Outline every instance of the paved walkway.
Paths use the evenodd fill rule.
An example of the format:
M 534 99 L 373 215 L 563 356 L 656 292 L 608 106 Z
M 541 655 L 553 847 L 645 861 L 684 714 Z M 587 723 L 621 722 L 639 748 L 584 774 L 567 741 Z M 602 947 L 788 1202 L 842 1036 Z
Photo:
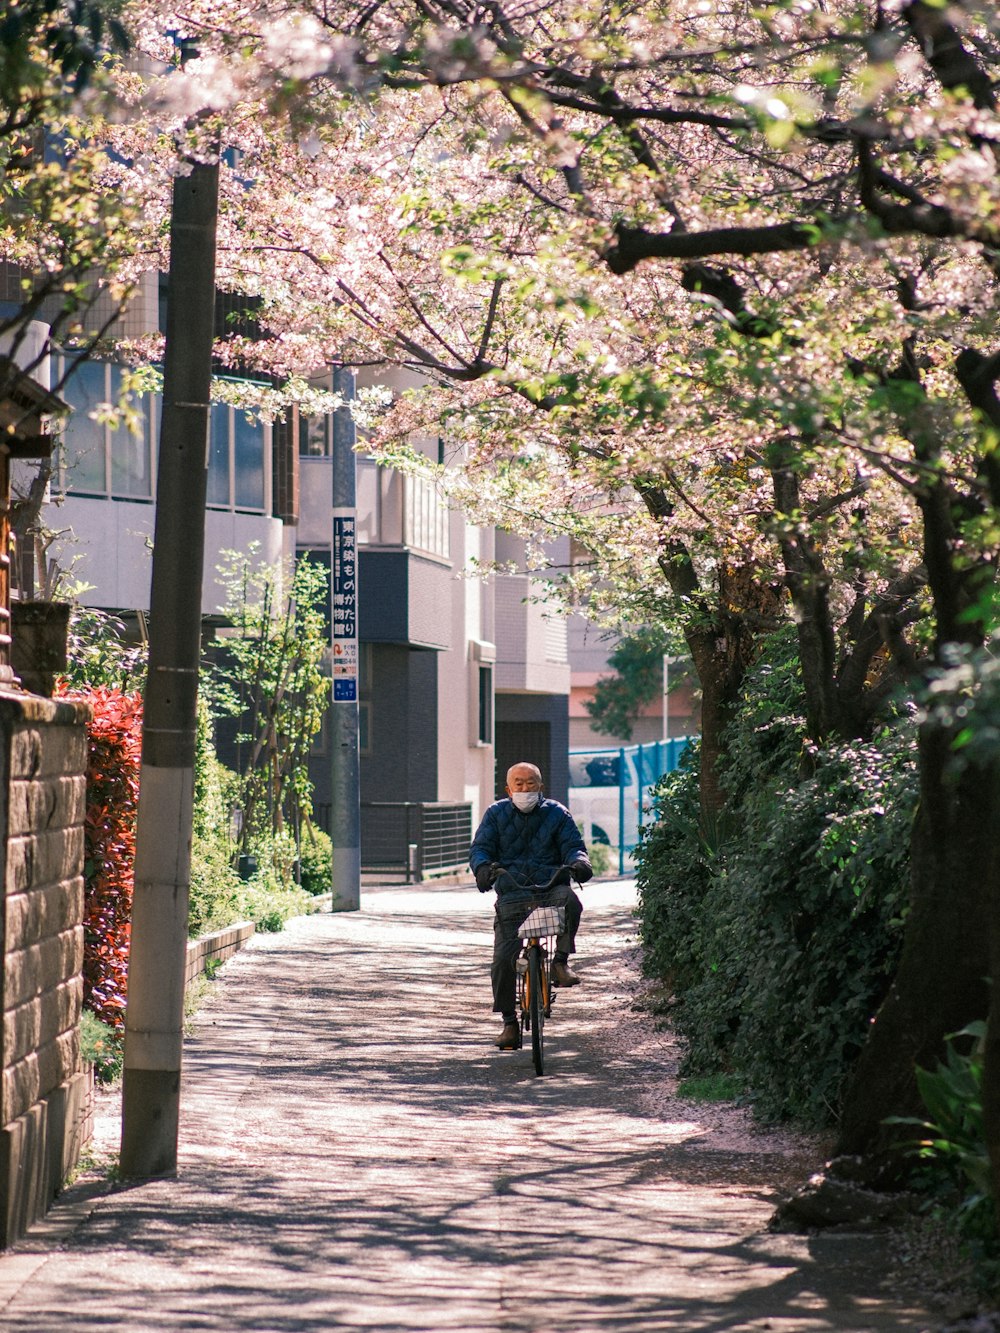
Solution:
M 766 1234 L 777 1183 L 809 1167 L 770 1137 L 732 1136 L 732 1120 L 669 1097 L 672 1050 L 629 1005 L 635 987 L 631 884 L 588 885 L 580 967 L 586 984 L 560 996 L 547 1037 L 548 1071 L 536 1079 L 528 1051 L 498 1054 L 489 1044 L 496 1028 L 488 1000 L 489 906 L 473 889 L 385 889 L 367 894 L 361 913 L 303 918 L 280 936 L 262 937 L 224 968 L 186 1049 L 181 1165 L 178 1178 L 106 1191 L 85 1182 L 69 1190 L 48 1220 L 0 1264 L 0 1327 L 7 1333 L 225 1331 L 377 1330 L 381 1333 L 711 1333 L 716 1331 L 921 1330 L 934 1327 L 895 1290 L 877 1240 L 847 1236 L 812 1239 Z

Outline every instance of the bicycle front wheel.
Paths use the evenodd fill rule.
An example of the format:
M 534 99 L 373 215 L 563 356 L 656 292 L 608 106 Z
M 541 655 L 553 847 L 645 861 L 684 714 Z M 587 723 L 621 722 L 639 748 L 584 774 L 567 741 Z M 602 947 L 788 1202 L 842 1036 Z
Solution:
M 536 1075 L 542 1075 L 544 1071 L 544 1041 L 543 1034 L 545 1011 L 545 990 L 547 983 L 542 964 L 541 950 L 537 944 L 531 947 L 528 954 L 528 979 L 530 1024 L 532 1040 L 532 1055 Z

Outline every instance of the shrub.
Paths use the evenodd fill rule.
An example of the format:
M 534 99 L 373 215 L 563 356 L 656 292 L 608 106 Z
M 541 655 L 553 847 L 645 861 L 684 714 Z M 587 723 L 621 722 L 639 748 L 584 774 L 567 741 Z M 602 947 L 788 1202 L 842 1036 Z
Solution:
M 81 1015 L 80 1032 L 81 1058 L 84 1062 L 93 1066 L 96 1080 L 103 1084 L 114 1084 L 122 1074 L 124 1051 L 124 1032 L 116 1029 L 103 1022 L 91 1010 L 84 1008 Z
M 312 900 L 310 895 L 297 885 L 295 880 L 296 846 L 293 837 L 287 832 L 272 834 L 262 830 L 253 841 L 251 849 L 257 861 L 258 868 L 255 874 L 241 886 L 240 901 L 243 914 L 255 922 L 259 931 L 279 931 L 291 916 L 300 915 L 310 910 Z
M 302 833 L 300 843 L 301 886 L 304 891 L 315 896 L 332 891 L 332 845 L 330 837 L 323 831 L 310 824 Z
M 266 876 L 249 880 L 243 887 L 240 898 L 242 918 L 253 921 L 259 932 L 280 932 L 290 918 L 309 912 L 314 899 L 298 887 L 278 887 Z
M 819 1125 L 837 1118 L 843 1087 L 896 969 L 908 888 L 908 837 L 917 792 L 911 730 L 906 726 L 872 744 L 834 747 L 811 755 L 812 775 L 791 785 L 777 784 L 778 805 L 764 799 L 764 818 L 750 799 L 743 803 L 744 825 L 714 886 L 711 905 L 717 923 L 708 940 L 706 982 L 692 990 L 686 1008 L 694 1061 L 698 1060 L 698 1034 L 707 1017 L 710 1023 L 717 975 L 738 980 L 743 991 L 736 1015 L 728 998 L 723 1009 L 733 1035 L 728 1058 L 753 1089 L 756 1109 L 768 1119 L 790 1114 Z
M 587 846 L 587 851 L 595 876 L 605 875 L 613 869 L 617 869 L 617 856 L 616 849 L 612 849 L 609 845 L 595 840 Z M 577 826 L 582 834 L 584 830 L 583 824 L 577 820 Z
M 71 610 L 67 642 L 67 665 L 63 678 L 66 688 L 78 691 L 104 686 L 118 689 L 127 694 L 139 693 L 144 687 L 148 656 L 146 644 L 130 642 L 124 622 L 104 609 L 76 604 Z
M 249 847 L 259 869 L 245 882 L 232 865 L 234 842 L 230 835 L 231 812 L 239 802 L 240 778 L 217 760 L 211 738 L 211 725 L 207 705 L 200 700 L 197 732 L 189 929 L 192 938 L 243 920 L 252 920 L 260 931 L 279 931 L 290 917 L 308 910 L 310 897 L 295 885 L 297 852 L 294 839 L 287 831 L 273 834 L 266 830 L 259 832 Z M 316 874 L 321 872 L 323 834 L 317 831 L 315 861 L 310 863 Z M 329 841 L 327 838 L 327 886 L 331 878 Z
M 916 796 L 915 737 L 911 719 L 900 718 L 870 743 L 812 748 L 803 744 L 798 679 L 793 660 L 778 655 L 749 676 L 742 708 L 728 735 L 727 813 L 720 827 L 707 831 L 700 827 L 696 770 L 689 764 L 660 782 L 656 797 L 657 823 L 647 829 L 639 853 L 640 930 L 650 972 L 666 980 L 675 994 L 672 1015 L 685 1044 L 684 1075 L 730 1074 L 750 1089 L 757 1112 L 768 1119 L 792 1115 L 814 1124 L 829 1123 L 838 1112 L 843 1085 L 895 970 L 908 891 L 908 837 Z
M 595 875 L 600 876 L 608 874 L 617 869 L 617 865 L 613 849 L 605 843 L 600 843 L 595 841 L 588 848 L 588 853 Z
M 948 1038 L 945 1056 L 933 1070 L 917 1068 L 916 1077 L 928 1119 L 892 1118 L 887 1122 L 900 1126 L 901 1146 L 908 1149 L 915 1163 L 910 1184 L 925 1195 L 925 1209 L 956 1243 L 958 1258 L 970 1266 L 972 1280 L 984 1295 L 995 1301 L 1000 1284 L 1000 1240 L 984 1118 L 983 1085 L 987 1024 L 978 1020 Z
M 700 977 L 699 924 L 702 904 L 711 881 L 712 848 L 701 833 L 698 782 L 699 745 L 694 740 L 685 751 L 678 768 L 661 779 L 653 791 L 653 822 L 644 823 L 636 856 L 640 932 L 646 970 L 680 993 Z
M 917 1067 L 916 1073 L 919 1090 L 929 1118 L 923 1121 L 910 1118 L 894 1118 L 890 1123 L 914 1127 L 921 1132 L 909 1150 L 925 1166 L 924 1181 L 933 1187 L 941 1180 L 951 1187 L 961 1200 L 955 1217 L 961 1231 L 968 1236 L 997 1242 L 996 1211 L 990 1188 L 990 1166 L 983 1107 L 983 1073 L 987 1035 L 987 1023 L 978 1020 L 948 1039 L 945 1057 L 933 1071 Z
M 199 697 L 196 737 L 191 877 L 189 907 L 188 934 L 194 938 L 247 918 L 241 900 L 243 884 L 232 865 L 233 848 L 230 833 L 231 811 L 236 803 L 239 778 L 218 761 L 213 746 L 208 708 L 203 699 Z
M 123 1029 L 126 1000 L 129 937 L 134 881 L 135 834 L 140 778 L 142 698 L 106 686 L 75 695 L 92 705 L 93 718 L 88 727 L 87 807 L 85 819 L 84 1004 L 115 1031 Z

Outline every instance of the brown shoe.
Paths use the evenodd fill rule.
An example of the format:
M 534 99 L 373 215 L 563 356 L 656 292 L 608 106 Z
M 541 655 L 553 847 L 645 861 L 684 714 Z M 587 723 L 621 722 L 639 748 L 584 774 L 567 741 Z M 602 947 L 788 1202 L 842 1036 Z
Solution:
M 571 971 L 566 964 L 558 960 L 554 960 L 551 965 L 550 974 L 553 984 L 558 987 L 571 987 L 580 983 L 581 979 L 578 975 Z
M 505 1023 L 501 1032 L 494 1044 L 501 1050 L 511 1050 L 520 1048 L 520 1031 L 517 1023 Z

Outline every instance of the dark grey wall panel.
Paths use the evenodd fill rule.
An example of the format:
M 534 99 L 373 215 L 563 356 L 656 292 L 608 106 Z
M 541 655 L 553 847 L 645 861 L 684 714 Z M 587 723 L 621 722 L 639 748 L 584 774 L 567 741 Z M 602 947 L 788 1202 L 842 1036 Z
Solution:
M 424 559 L 405 551 L 367 551 L 361 547 L 359 563 L 359 620 L 360 638 L 367 642 L 409 644 L 440 649 L 449 648 L 451 643 L 451 568 L 433 561 Z
M 408 594 L 407 557 L 405 552 L 370 552 L 361 547 L 359 553 L 359 638 L 365 642 L 406 644 L 407 639 L 407 598 Z
M 407 729 L 409 739 L 407 757 L 407 800 L 432 801 L 438 799 L 437 775 L 438 771 L 438 659 L 435 651 L 410 649 L 408 655 L 408 706 Z
M 432 801 L 437 799 L 437 661 L 435 652 L 416 650 L 401 645 L 375 644 L 373 648 L 369 754 L 361 757 L 361 798 L 365 801 Z
M 499 693 L 495 696 L 496 722 L 497 782 L 499 792 L 503 789 L 506 768 L 520 756 L 507 757 L 511 745 L 526 744 L 524 728 L 537 723 L 537 740 L 542 749 L 548 749 L 547 762 L 538 762 L 543 774 L 546 794 L 565 803 L 568 797 L 569 701 L 565 695 L 511 694 Z

